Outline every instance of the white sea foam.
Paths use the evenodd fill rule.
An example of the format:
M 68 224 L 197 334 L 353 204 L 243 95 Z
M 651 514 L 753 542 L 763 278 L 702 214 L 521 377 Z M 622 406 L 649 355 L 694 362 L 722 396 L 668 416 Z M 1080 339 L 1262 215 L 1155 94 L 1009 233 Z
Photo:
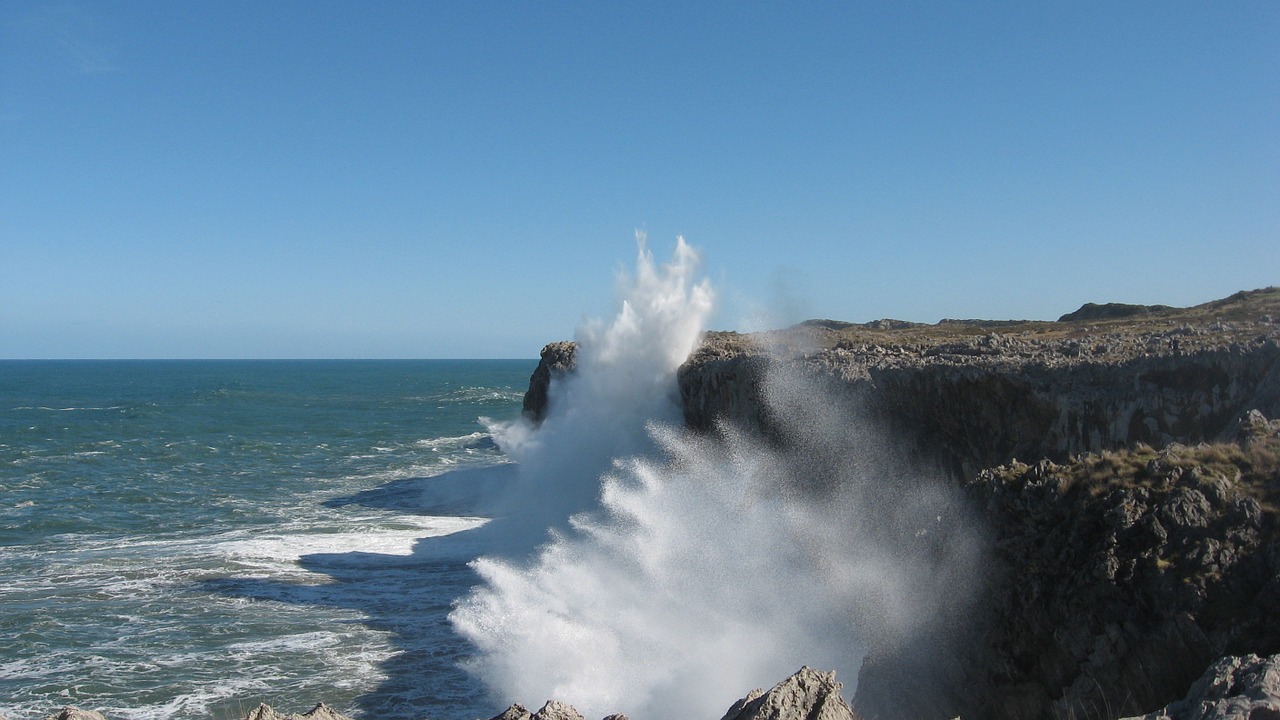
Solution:
M 490 427 L 497 444 L 521 467 L 517 479 L 496 511 L 519 520 L 512 523 L 512 536 L 527 528 L 523 537 L 513 537 L 513 547 L 543 540 L 547 529 L 562 529 L 572 514 L 593 506 L 599 497 L 599 475 L 609 468 L 614 458 L 653 449 L 644 425 L 653 420 L 675 421 L 679 416 L 675 371 L 695 346 L 713 302 L 709 281 L 697 279 L 699 255 L 680 238 L 670 263 L 656 264 L 642 234 L 638 236 L 636 276 L 620 278 L 621 299 L 612 322 L 589 321 L 577 330 L 577 372 L 550 386 L 547 417 L 536 430 L 526 418 Z
M 330 530 L 312 529 L 304 532 L 266 533 L 248 539 L 228 541 L 217 545 L 216 550 L 234 560 L 251 564 L 267 561 L 271 564 L 295 563 L 304 556 L 320 554 L 369 553 L 392 556 L 411 556 L 415 545 L 421 538 L 445 536 L 483 526 L 489 520 L 477 517 L 439 517 L 404 515 L 390 520 L 385 517 L 349 520 Z
M 230 677 L 198 684 L 191 691 L 175 695 L 165 702 L 144 707 L 121 707 L 105 706 L 101 708 L 107 717 L 118 717 L 127 720 L 166 720 L 177 717 L 205 717 L 213 715 L 213 710 L 233 699 L 260 696 L 272 690 L 272 681 L 278 679 L 269 675 L 258 677 Z M 237 708 L 236 716 L 244 715 L 253 708 Z
M 562 699 L 592 717 L 621 711 L 638 720 L 717 716 L 751 687 L 768 686 L 804 664 L 834 669 L 852 687 L 863 656 L 871 644 L 902 643 L 927 631 L 940 603 L 963 599 L 963 574 L 975 544 L 960 528 L 952 496 L 927 473 L 912 467 L 858 416 L 857 406 L 801 375 L 776 368 L 765 387 L 772 418 L 791 443 L 780 451 L 726 428 L 715 436 L 694 436 L 681 429 L 672 396 L 675 370 L 691 349 L 710 307 L 710 289 L 692 281 L 694 252 L 680 241 L 673 264 L 656 268 L 642 244 L 637 274 L 612 324 L 590 323 L 579 332 L 578 371 L 550 388 L 549 415 L 540 429 L 522 423 L 494 429 L 496 438 L 521 464 L 520 502 L 543 507 L 525 512 L 558 528 L 534 556 L 485 557 L 473 564 L 485 582 L 457 604 L 450 619 L 479 652 L 469 666 L 486 684 L 499 704 Z M 555 520 L 577 512 L 564 526 Z
M 290 405 L 272 393 L 248 396 L 252 410 L 235 403 L 188 412 L 184 402 L 161 407 L 155 424 L 118 428 L 101 412 L 78 412 L 111 402 L 6 402 L 4 406 L 30 405 L 30 422 L 82 423 L 66 436 L 52 439 L 15 429 L 0 446 L 15 455 L 13 472 L 3 479 L 12 496 L 0 505 L 7 533 L 0 601 L 12 637 L 0 657 L 0 715 L 41 718 L 59 704 L 78 704 L 119 718 L 241 717 L 261 699 L 291 708 L 322 698 L 351 716 L 462 716 L 477 707 L 476 686 L 455 665 L 467 651 L 464 640 L 439 630 L 450 603 L 474 578 L 465 564 L 483 545 L 468 539 L 488 522 L 472 509 L 487 493 L 507 483 L 513 468 L 486 433 L 457 424 L 480 412 L 514 413 L 512 393 L 479 387 L 476 368 L 460 367 L 455 376 L 426 374 L 424 384 L 449 411 L 418 407 L 393 392 L 367 433 L 328 418 L 328 413 L 355 412 L 352 406 Z M 417 435 L 404 435 L 391 426 L 422 410 L 423 423 Z M 206 432 L 204 420 L 220 416 L 235 435 Z M 500 371 L 522 383 L 528 369 Z
M 480 444 L 489 438 L 489 434 L 477 431 L 463 436 L 457 436 L 422 439 L 415 442 L 415 446 L 436 451 L 457 449 Z

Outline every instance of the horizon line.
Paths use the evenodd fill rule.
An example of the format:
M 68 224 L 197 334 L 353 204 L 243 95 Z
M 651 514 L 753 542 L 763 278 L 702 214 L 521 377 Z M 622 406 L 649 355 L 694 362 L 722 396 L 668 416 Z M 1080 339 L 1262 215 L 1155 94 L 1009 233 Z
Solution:
M 464 361 L 469 362 L 482 361 L 540 361 L 539 357 L 376 357 L 183 357 L 11 357 L 0 359 L 0 363 L 15 362 L 453 362 Z

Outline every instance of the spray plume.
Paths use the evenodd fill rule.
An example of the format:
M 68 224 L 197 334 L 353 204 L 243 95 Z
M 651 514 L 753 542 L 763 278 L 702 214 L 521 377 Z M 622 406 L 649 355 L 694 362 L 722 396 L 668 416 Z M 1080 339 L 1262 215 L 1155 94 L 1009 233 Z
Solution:
M 641 241 L 637 273 L 612 323 L 589 323 L 580 329 L 577 370 L 550 388 L 548 417 L 539 429 L 509 425 L 498 438 L 521 465 L 515 508 L 546 507 L 529 525 L 554 531 L 532 557 L 484 557 L 472 564 L 484 582 L 456 604 L 450 620 L 479 651 L 469 665 L 500 701 L 534 704 L 553 698 L 574 704 L 590 718 L 621 711 L 638 720 L 717 717 L 749 688 L 770 685 L 803 665 L 834 668 L 851 682 L 869 646 L 890 646 L 936 628 L 931 623 L 945 597 L 957 597 L 974 544 L 958 527 L 954 498 L 860 421 L 857 402 L 782 363 L 770 370 L 764 395 L 786 444 L 767 444 L 727 426 L 713 434 L 695 435 L 678 426 L 675 371 L 693 348 L 712 305 L 709 284 L 694 281 L 697 255 L 680 239 L 672 263 L 657 267 Z

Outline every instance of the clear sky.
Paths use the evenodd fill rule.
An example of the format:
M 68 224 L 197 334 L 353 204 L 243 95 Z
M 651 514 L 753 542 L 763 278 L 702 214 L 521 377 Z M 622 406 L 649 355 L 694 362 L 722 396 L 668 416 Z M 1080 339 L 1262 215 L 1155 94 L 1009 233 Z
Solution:
M 610 312 L 616 274 L 633 263 L 636 229 L 647 231 L 655 256 L 666 257 L 680 234 L 701 252 L 720 299 L 716 327 L 740 330 L 816 316 L 862 322 L 887 316 L 925 322 L 964 317 L 1053 319 L 1089 300 L 1189 305 L 1280 282 L 1280 2 L 1261 2 L 622 2 L 26 1 L 0 2 L 0 357 L 534 357 L 545 341 L 569 338 L 581 318 Z

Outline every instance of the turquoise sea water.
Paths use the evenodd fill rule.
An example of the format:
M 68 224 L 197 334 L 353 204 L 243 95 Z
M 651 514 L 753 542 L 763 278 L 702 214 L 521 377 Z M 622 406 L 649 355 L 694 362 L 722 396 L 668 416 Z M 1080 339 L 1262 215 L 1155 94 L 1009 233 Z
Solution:
M 478 418 L 515 418 L 535 361 L 0 361 L 0 715 L 37 718 L 66 703 L 95 708 L 121 718 L 236 717 L 262 700 L 298 712 L 320 699 L 353 716 L 461 718 L 489 716 L 494 710 L 458 665 L 469 651 L 445 620 L 452 602 L 475 582 L 465 541 L 431 549 L 430 537 L 460 538 L 482 523 L 470 501 L 511 467 Z

